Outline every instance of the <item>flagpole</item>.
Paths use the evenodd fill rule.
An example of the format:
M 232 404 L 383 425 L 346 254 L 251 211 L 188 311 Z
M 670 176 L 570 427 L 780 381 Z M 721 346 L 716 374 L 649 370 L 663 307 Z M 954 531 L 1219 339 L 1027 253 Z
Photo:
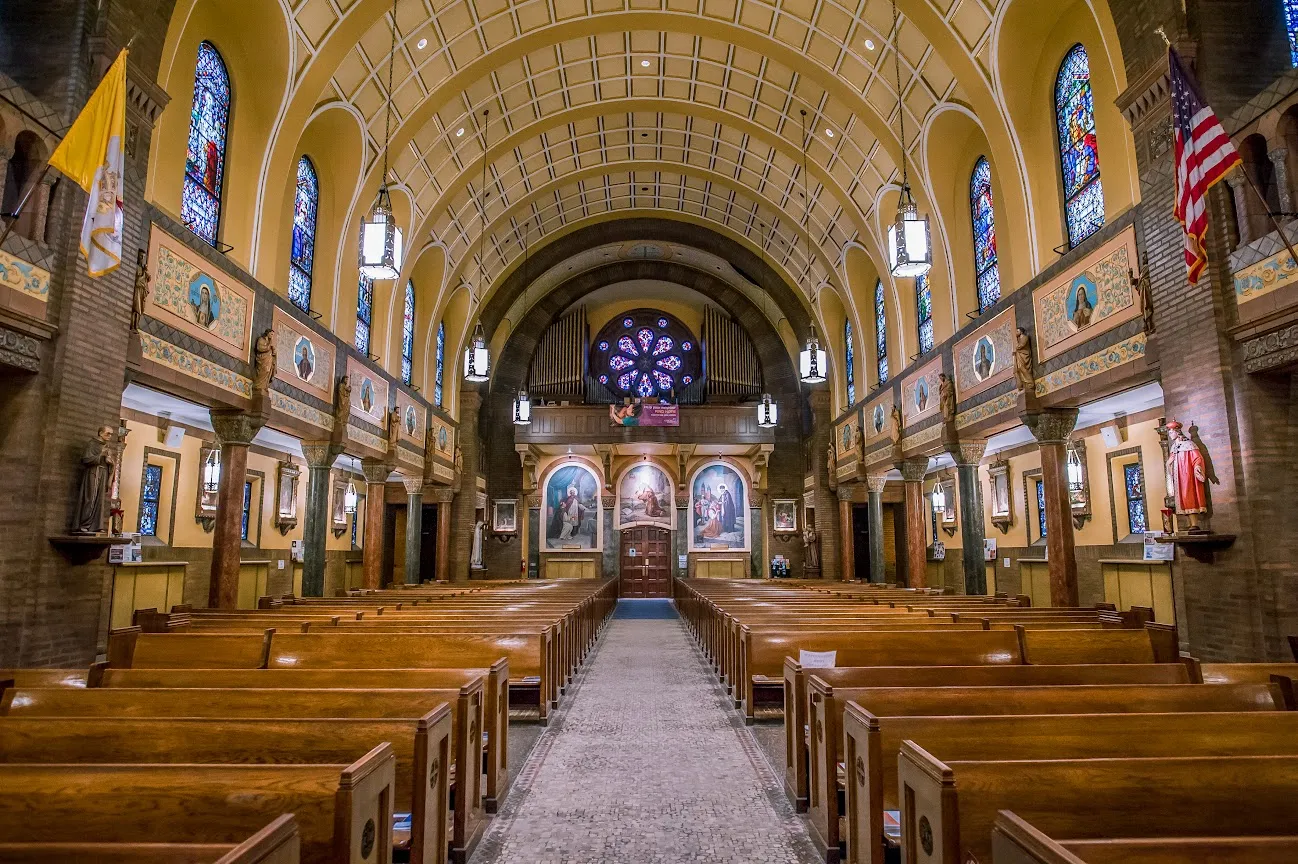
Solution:
M 1276 217 L 1268 202 L 1244 165 L 1240 164 L 1239 170 L 1247 182 L 1249 187 L 1262 205 L 1270 222 L 1293 259 L 1298 268 L 1298 254 Z
M 10 234 L 20 215 L 35 189 L 43 182 L 51 167 L 47 161 L 33 184 L 29 187 L 12 214 L 4 214 L 9 216 L 9 220 L 0 236 L 0 247 Z

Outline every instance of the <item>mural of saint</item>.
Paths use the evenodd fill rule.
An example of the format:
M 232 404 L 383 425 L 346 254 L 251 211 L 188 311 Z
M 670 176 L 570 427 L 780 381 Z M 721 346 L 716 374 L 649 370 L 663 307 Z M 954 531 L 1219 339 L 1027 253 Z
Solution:
M 373 413 L 374 401 L 374 388 L 371 379 L 363 379 L 360 391 L 361 406 L 364 412 L 368 414 Z
M 881 404 L 875 407 L 872 414 L 872 425 L 875 435 L 881 434 L 885 423 L 885 412 Z
M 925 411 L 929 403 L 930 395 L 929 386 L 926 378 L 921 378 L 916 385 L 914 399 L 916 408 L 919 413 Z
M 852 430 L 850 424 L 845 424 L 842 429 L 841 440 L 841 448 L 844 452 L 850 450 L 852 445 Z
M 202 327 L 210 329 L 220 316 L 221 305 L 216 286 L 211 277 L 200 272 L 191 282 L 189 288 L 189 300 L 195 323 Z
M 625 474 L 618 485 L 618 529 L 641 525 L 655 525 L 672 528 L 672 483 L 666 474 L 656 465 L 646 463 L 635 467 Z
M 314 349 L 310 341 L 304 337 L 299 337 L 294 349 L 294 363 L 297 376 L 304 381 L 310 380 L 315 368 L 315 354 Z
M 1067 302 L 1067 310 L 1073 329 L 1080 330 L 1091 325 L 1094 312 L 1096 287 L 1089 279 L 1082 277 L 1076 281 Z
M 414 406 L 407 406 L 404 413 L 404 423 L 405 429 L 408 435 L 414 437 L 416 436 L 417 419 L 417 412 Z
M 437 438 L 438 444 L 438 449 L 444 452 L 448 449 L 448 435 L 446 426 L 441 426 L 438 430 L 438 434 Z
M 995 368 L 995 349 L 990 339 L 984 337 L 976 343 L 974 359 L 974 372 L 979 381 L 987 380 Z
M 713 463 L 697 472 L 691 485 L 691 548 L 700 551 L 725 551 L 748 550 L 748 525 L 745 483 L 733 467 L 722 463 Z
M 552 472 L 547 479 L 545 489 L 546 515 L 546 549 L 563 549 L 593 550 L 599 548 L 598 537 L 599 507 L 598 493 L 599 485 L 593 473 L 582 464 L 566 464 Z

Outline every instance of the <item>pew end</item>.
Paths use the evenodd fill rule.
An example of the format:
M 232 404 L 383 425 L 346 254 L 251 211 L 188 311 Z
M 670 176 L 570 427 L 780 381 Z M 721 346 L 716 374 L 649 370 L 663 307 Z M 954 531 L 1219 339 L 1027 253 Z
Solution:
M 97 864 L 300 864 L 301 844 L 298 826 L 294 814 L 283 814 L 247 839 L 235 846 L 213 843 L 182 843 L 132 842 L 110 843 L 49 842 L 0 842 L 0 864 L 46 864 L 53 861 L 93 861 Z
M 257 833 L 217 860 L 216 864 L 297 864 L 300 860 L 300 838 L 297 823 L 293 814 L 283 814 Z

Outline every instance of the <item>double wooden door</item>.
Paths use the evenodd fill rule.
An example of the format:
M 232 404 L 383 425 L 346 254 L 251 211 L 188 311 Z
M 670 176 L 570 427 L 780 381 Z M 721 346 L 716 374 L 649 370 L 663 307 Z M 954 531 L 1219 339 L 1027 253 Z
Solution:
M 620 597 L 670 597 L 670 532 L 664 528 L 641 526 L 622 531 L 621 543 L 620 582 Z

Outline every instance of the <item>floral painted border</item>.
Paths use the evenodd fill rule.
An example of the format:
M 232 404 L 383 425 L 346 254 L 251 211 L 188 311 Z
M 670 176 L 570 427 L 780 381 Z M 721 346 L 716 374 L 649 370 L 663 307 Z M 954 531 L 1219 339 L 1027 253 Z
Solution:
M 247 378 L 152 335 L 139 332 L 143 357 L 159 364 L 176 370 L 184 374 L 245 398 L 251 398 L 252 382 Z
M 308 424 L 327 430 L 332 431 L 334 424 L 333 418 L 329 415 L 303 403 L 275 391 L 271 391 L 271 404 L 274 409 L 303 421 Z
M 48 302 L 51 277 L 50 272 L 31 263 L 0 250 L 0 283 L 42 302 Z
M 1074 363 L 1054 371 L 1036 381 L 1036 396 L 1041 397 L 1075 384 L 1122 365 L 1135 361 L 1145 355 L 1147 346 L 1147 337 L 1143 332 L 1100 351 Z
M 1268 258 L 1249 266 L 1234 274 L 1234 287 L 1238 303 L 1243 303 L 1258 299 L 1298 279 L 1298 268 L 1292 256 L 1287 251 L 1283 250 Z

